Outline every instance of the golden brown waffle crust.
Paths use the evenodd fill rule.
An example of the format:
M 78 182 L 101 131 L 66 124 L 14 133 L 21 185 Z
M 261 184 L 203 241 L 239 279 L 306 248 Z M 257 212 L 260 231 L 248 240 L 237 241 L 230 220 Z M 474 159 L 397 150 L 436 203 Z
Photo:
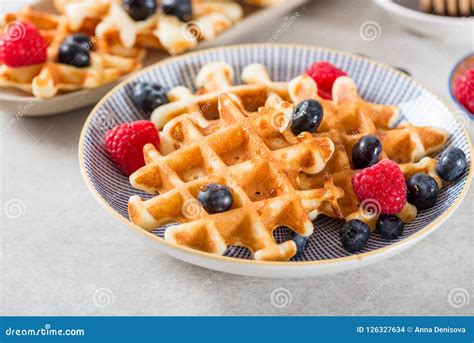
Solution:
M 444 145 L 447 135 L 444 131 L 431 127 L 419 128 L 405 124 L 396 128 L 392 127 L 398 119 L 398 109 L 393 106 L 373 104 L 364 101 L 358 96 L 356 86 L 350 78 L 346 77 L 339 78 L 334 87 L 333 95 L 334 101 L 325 101 L 317 96 L 317 85 L 309 77 L 303 76 L 297 77 L 288 83 L 271 81 L 265 66 L 257 64 L 250 65 L 243 69 L 241 79 L 247 84 L 241 85 L 233 85 L 234 72 L 231 66 L 221 62 L 203 66 L 196 78 L 197 93 L 181 86 L 171 89 L 168 95 L 171 102 L 156 109 L 150 118 L 162 132 L 161 155 L 174 154 L 186 146 L 186 137 L 194 136 L 182 128 L 183 121 L 190 121 L 195 128 L 202 131 L 220 129 L 220 124 L 211 123 L 206 120 L 207 112 L 215 108 L 219 98 L 224 95 L 240 103 L 240 108 L 260 107 L 258 115 L 278 112 L 276 130 L 290 143 L 292 137 L 284 137 L 291 119 L 291 111 L 275 111 L 282 103 L 296 104 L 305 99 L 316 99 L 323 104 L 325 115 L 323 122 L 314 137 L 329 139 L 334 145 L 335 149 L 321 173 L 299 174 L 297 188 L 307 190 L 324 189 L 326 180 L 334 180 L 336 187 L 344 191 L 344 195 L 336 198 L 336 202 L 322 204 L 317 211 L 337 218 L 343 215 L 346 220 L 361 219 L 374 229 L 376 216 L 367 213 L 353 193 L 350 181 L 354 172 L 346 149 L 351 147 L 362 135 L 375 134 L 381 139 L 389 136 L 384 145 L 395 141 L 394 137 L 402 136 L 402 140 L 408 140 L 407 150 L 401 152 L 397 146 L 392 149 L 387 146 L 387 153 L 381 158 L 390 158 L 398 162 L 407 177 L 416 172 L 427 172 L 439 181 L 434 165 L 434 161 L 425 155 L 438 150 Z M 199 246 L 189 240 L 190 231 L 183 236 L 179 225 L 174 229 L 168 228 L 165 238 L 181 244 L 219 254 L 224 253 L 226 245 L 233 244 L 241 245 L 241 241 L 235 241 L 223 239 L 218 244 Z M 149 230 L 157 227 L 156 215 L 151 214 L 138 198 L 134 197 L 129 202 L 130 216 L 133 222 Z M 256 253 L 256 249 L 250 248 L 255 258 L 266 259 L 288 259 L 291 254 L 278 255 L 273 252 L 267 255 Z M 413 220 L 416 215 L 416 209 L 408 204 L 399 215 L 405 221 Z M 347 131 L 340 119 L 347 122 L 364 123 L 355 133 Z M 157 191 L 161 194 L 157 187 L 142 186 L 133 175 L 131 181 L 134 186 L 149 192 Z M 173 236 L 174 231 L 180 231 L 180 240 Z M 146 173 L 150 180 L 158 172 Z M 207 237 L 212 236 L 207 230 L 201 231 L 201 238 L 204 231 Z M 268 120 L 275 125 L 275 116 Z M 160 156 L 160 152 L 155 152 L 156 156 Z M 152 160 L 159 161 L 161 157 Z
M 186 114 L 176 117 L 165 130 L 163 136 L 173 137 L 179 141 L 180 147 L 164 156 L 151 146 L 145 147 L 145 159 L 148 164 L 130 177 L 132 185 L 147 192 L 160 194 L 151 199 L 144 201 L 134 195 L 129 202 L 129 212 L 131 221 L 148 230 L 152 230 L 169 221 L 177 221 L 181 224 L 166 229 L 165 238 L 178 244 L 220 255 L 224 254 L 228 245 L 241 245 L 249 248 L 256 260 L 289 260 L 296 252 L 296 247 L 291 240 L 277 245 L 272 235 L 273 230 L 280 225 L 289 226 L 301 235 L 308 236 L 314 231 L 312 221 L 324 206 L 337 206 L 336 199 L 342 195 L 341 191 L 333 186 L 329 177 L 320 189 L 297 191 L 298 175 L 301 170 L 318 174 L 332 154 L 333 146 L 331 140 L 313 138 L 310 134 L 291 138 L 284 144 L 285 136 L 275 128 L 271 127 L 271 112 L 264 109 L 252 114 L 246 113 L 237 98 L 223 94 L 218 96 L 220 119 L 219 126 L 209 122 L 205 127 L 198 126 L 205 118 L 198 120 Z M 233 194 L 234 207 L 227 212 L 209 215 L 196 199 L 199 189 L 210 183 L 226 184 Z M 274 145 L 276 132 L 283 146 Z

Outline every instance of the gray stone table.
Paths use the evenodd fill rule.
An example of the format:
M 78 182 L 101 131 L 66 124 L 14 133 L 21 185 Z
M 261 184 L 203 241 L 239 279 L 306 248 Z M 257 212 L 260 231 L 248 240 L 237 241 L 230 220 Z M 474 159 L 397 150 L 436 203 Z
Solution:
M 351 315 L 464 315 L 473 313 L 474 299 L 460 308 L 450 305 L 447 294 L 459 287 L 473 295 L 473 207 L 474 193 L 472 189 L 456 213 L 428 238 L 404 253 L 369 267 L 335 275 L 303 279 L 267 279 L 235 276 L 204 269 L 178 261 L 159 252 L 152 243 L 147 244 L 136 234 L 110 216 L 92 197 L 83 182 L 77 160 L 77 148 L 80 131 L 90 108 L 42 119 L 15 118 L 15 114 L 0 110 L 1 129 L 1 207 L 16 200 L 25 211 L 17 218 L 10 218 L 2 211 L 0 236 L 1 240 L 1 315 Z M 286 18 L 275 18 L 263 28 L 239 39 L 237 43 L 276 41 L 284 42 L 307 43 L 362 53 L 384 62 L 406 68 L 421 82 L 448 101 L 447 78 L 454 63 L 474 47 L 438 41 L 405 32 L 392 20 L 384 16 L 371 1 L 314 1 L 298 12 L 302 15 L 288 27 L 280 30 Z M 380 37 L 372 41 L 364 41 L 359 34 L 360 25 L 370 20 L 380 23 Z M 280 287 L 288 289 L 292 301 L 285 307 L 275 307 L 270 300 L 271 291 Z

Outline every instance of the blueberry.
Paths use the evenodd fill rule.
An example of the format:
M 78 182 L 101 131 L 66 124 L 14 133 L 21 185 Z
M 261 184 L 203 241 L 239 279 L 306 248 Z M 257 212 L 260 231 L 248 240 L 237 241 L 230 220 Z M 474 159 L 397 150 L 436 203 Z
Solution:
M 157 7 L 156 0 L 123 0 L 123 5 L 125 9 L 132 19 L 136 21 L 141 21 L 146 19 L 156 13 Z
M 192 7 L 191 0 L 162 0 L 162 9 L 165 14 L 171 15 L 176 17 L 180 20 L 186 22 L 192 19 Z
M 63 43 L 60 47 L 58 57 L 59 62 L 80 68 L 90 66 L 90 52 L 81 45 L 77 44 Z
M 230 191 L 226 186 L 219 184 L 211 183 L 204 189 L 199 192 L 197 197 L 200 202 L 207 212 L 212 213 L 217 213 L 224 212 L 228 210 L 232 207 L 233 201 L 232 195 Z
M 401 219 L 394 215 L 381 214 L 378 219 L 376 225 L 376 229 L 379 234 L 383 237 L 387 239 L 394 239 L 399 237 L 403 233 L 404 229 L 404 224 Z
M 346 250 L 350 252 L 354 252 L 363 249 L 369 238 L 370 232 L 369 227 L 363 222 L 357 219 L 346 222 L 340 231 L 340 239 L 343 246 Z
M 454 147 L 446 150 L 442 153 L 437 162 L 437 173 L 443 180 L 448 181 L 454 181 L 458 179 L 464 172 L 467 165 L 467 161 L 465 153 L 461 149 Z
M 151 112 L 157 107 L 162 105 L 168 103 L 168 99 L 165 88 L 160 85 L 146 82 L 138 82 L 134 87 L 132 93 L 132 100 L 146 112 Z
M 308 132 L 312 133 L 316 131 L 320 124 L 322 120 L 323 116 L 323 109 L 321 105 L 318 101 L 310 99 L 311 100 L 305 100 L 298 104 L 295 109 L 292 115 L 291 130 L 294 135 L 298 135 L 303 132 Z
M 297 250 L 295 255 L 293 256 L 295 257 L 299 257 L 304 251 L 306 247 L 308 240 L 309 242 L 309 237 L 302 236 L 297 233 L 293 231 L 290 231 L 289 235 L 289 239 L 294 241 L 296 245 Z
M 431 177 L 426 174 L 422 173 L 417 173 L 410 177 L 407 182 L 407 198 L 408 202 L 417 207 L 418 210 L 422 210 L 427 209 L 433 206 L 436 202 L 438 195 L 439 188 L 435 180 Z
M 376 136 L 372 135 L 368 135 L 363 137 L 353 146 L 352 153 L 352 161 L 355 167 L 358 169 L 369 167 L 377 163 L 379 159 L 379 156 L 382 150 L 382 145 L 380 141 Z
M 87 50 L 91 50 L 93 46 L 92 42 L 90 38 L 87 34 L 81 33 L 76 33 L 78 34 L 71 35 L 67 37 L 64 41 L 64 43 L 68 44 L 79 45 L 83 47 L 83 48 Z

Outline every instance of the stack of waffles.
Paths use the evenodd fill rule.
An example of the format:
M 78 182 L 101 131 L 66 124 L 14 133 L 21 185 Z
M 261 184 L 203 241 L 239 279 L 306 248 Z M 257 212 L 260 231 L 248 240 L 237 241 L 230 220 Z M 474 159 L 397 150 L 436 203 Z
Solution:
M 185 18 L 175 13 L 166 13 L 159 1 L 155 12 L 142 20 L 134 20 L 127 10 L 123 0 L 53 0 L 59 15 L 38 11 L 28 7 L 18 12 L 6 14 L 0 21 L 0 32 L 6 34 L 15 29 L 17 35 L 25 31 L 21 26 L 25 22 L 34 24 L 48 46 L 47 60 L 40 63 L 16 66 L 0 64 L 0 87 L 13 87 L 32 94 L 39 98 L 50 98 L 61 92 L 95 88 L 114 81 L 140 68 L 147 49 L 157 49 L 172 55 L 178 54 L 195 47 L 200 41 L 212 39 L 238 22 L 243 17 L 243 10 L 236 1 L 216 1 L 190 0 L 191 15 Z M 83 67 L 58 62 L 58 51 L 66 38 L 77 33 L 88 35 L 92 44 L 90 65 Z
M 299 76 L 288 83 L 272 81 L 264 65 L 253 64 L 244 68 L 241 77 L 245 84 L 233 85 L 234 71 L 227 63 L 213 63 L 203 67 L 196 77 L 196 92 L 181 86 L 171 89 L 168 94 L 170 102 L 153 110 L 151 120 L 161 132 L 160 152 L 152 144 L 144 147 L 146 165 L 130 176 L 132 186 L 156 196 L 146 200 L 134 195 L 129 202 L 129 214 L 132 222 L 149 231 L 166 225 L 165 239 L 187 247 L 219 255 L 223 255 L 230 244 L 248 248 L 256 260 L 287 261 L 296 254 L 296 245 L 292 239 L 277 245 L 272 232 L 280 226 L 286 226 L 301 236 L 307 237 L 313 233 L 313 221 L 320 214 L 344 220 L 359 219 L 373 229 L 378 213 L 366 212 L 352 189 L 351 178 L 356 171 L 351 160 L 352 146 L 364 135 L 373 134 L 381 140 L 384 149 L 380 158 L 389 158 L 399 165 L 406 177 L 418 172 L 425 172 L 441 182 L 436 173 L 435 161 L 427 155 L 442 148 L 448 137 L 444 131 L 431 127 L 417 127 L 404 123 L 394 127 L 399 121 L 397 107 L 369 103 L 360 98 L 354 83 L 349 77 L 339 77 L 333 88 L 333 100 L 324 100 L 318 96 L 316 83 L 309 76 Z M 290 128 L 291 116 L 297 104 L 306 99 L 315 99 L 323 106 L 324 116 L 317 132 L 294 135 Z M 232 192 L 234 203 L 231 209 L 223 213 L 208 214 L 197 199 L 197 195 L 208 183 L 219 183 L 227 186 Z M 408 203 L 398 215 L 407 223 L 416 217 L 416 208 Z
M 418 6 L 421 11 L 432 14 L 451 16 L 460 17 L 468 17 L 474 14 L 474 1 L 470 0 L 450 0 L 446 1 L 430 0 L 420 0 Z

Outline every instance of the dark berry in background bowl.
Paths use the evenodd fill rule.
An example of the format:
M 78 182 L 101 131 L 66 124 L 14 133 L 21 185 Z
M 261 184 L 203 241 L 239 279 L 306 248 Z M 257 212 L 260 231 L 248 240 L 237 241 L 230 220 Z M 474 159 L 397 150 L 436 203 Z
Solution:
M 93 46 L 93 44 L 91 39 L 88 34 L 82 33 L 77 33 L 67 37 L 64 41 L 64 43 L 76 45 L 80 45 L 82 47 L 87 50 L 91 50 Z
M 192 19 L 192 5 L 191 0 L 162 0 L 161 5 L 162 9 L 165 14 L 170 15 L 177 17 L 181 21 L 186 22 Z
M 133 20 L 137 21 L 141 21 L 145 20 L 156 13 L 157 9 L 157 4 L 155 0 L 123 0 L 123 5 L 125 9 Z
M 58 61 L 61 63 L 73 66 L 78 68 L 82 68 L 90 66 L 90 52 L 86 49 L 81 44 L 65 43 L 60 46 L 58 54 Z

